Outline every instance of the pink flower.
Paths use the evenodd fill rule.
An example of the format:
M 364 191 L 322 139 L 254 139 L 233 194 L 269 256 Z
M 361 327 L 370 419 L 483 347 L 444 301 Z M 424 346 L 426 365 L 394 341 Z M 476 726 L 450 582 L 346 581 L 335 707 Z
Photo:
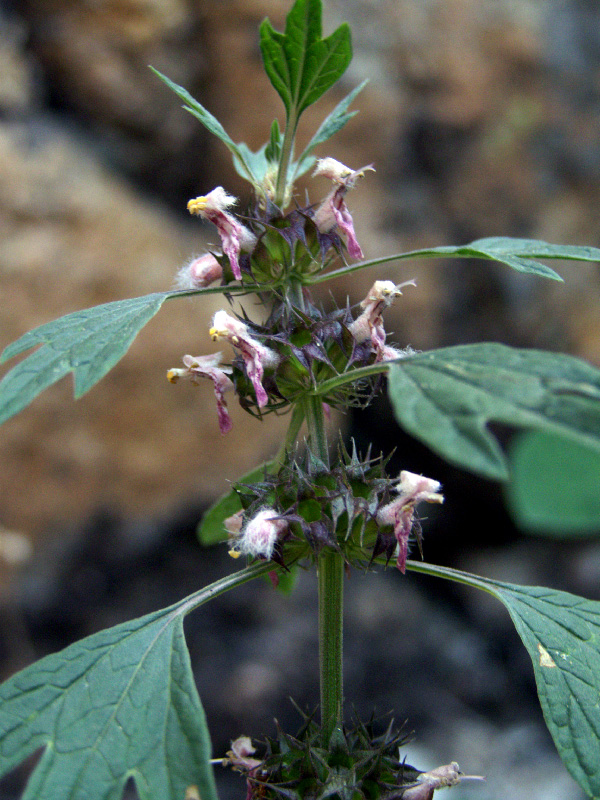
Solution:
M 279 517 L 276 511 L 266 507 L 260 511 L 248 522 L 234 541 L 230 555 L 242 554 L 267 559 L 271 559 L 278 538 L 287 529 L 287 522 Z
M 176 383 L 181 377 L 188 378 L 197 386 L 200 382 L 199 378 L 207 378 L 213 381 L 214 391 L 217 404 L 218 417 L 221 433 L 226 433 L 232 428 L 232 424 L 224 395 L 228 391 L 234 388 L 232 381 L 228 378 L 226 373 L 231 373 L 231 367 L 219 367 L 222 355 L 220 352 L 209 355 L 196 357 L 185 355 L 182 360 L 185 365 L 184 369 L 172 369 L 168 371 L 167 378 L 172 383 Z
M 413 527 L 415 507 L 419 502 L 443 503 L 443 495 L 439 494 L 440 482 L 403 470 L 400 475 L 400 482 L 396 487 L 399 497 L 383 507 L 378 511 L 376 519 L 380 525 L 392 525 L 399 549 L 397 559 L 397 565 L 401 572 L 405 573 L 409 537 Z
M 246 324 L 230 315 L 224 310 L 219 310 L 214 316 L 212 326 L 209 331 L 211 338 L 215 341 L 221 338 L 227 339 L 232 345 L 240 350 L 248 376 L 254 387 L 258 406 L 262 408 L 268 403 L 268 397 L 262 384 L 264 368 L 275 367 L 279 362 L 280 358 L 276 353 L 252 337 Z
M 223 760 L 223 765 L 230 764 L 233 768 L 237 768 L 243 770 L 253 770 L 260 766 L 263 761 L 250 757 L 257 751 L 252 745 L 250 737 L 246 736 L 241 736 L 231 742 L 231 750 L 227 752 L 227 758 Z
M 187 205 L 188 210 L 191 214 L 198 215 L 216 225 L 221 239 L 224 252 L 228 256 L 234 276 L 237 280 L 241 280 L 241 271 L 238 259 L 241 249 L 251 249 L 257 241 L 255 235 L 241 223 L 230 213 L 225 210 L 235 204 L 236 198 L 226 193 L 223 187 L 218 186 L 205 196 L 200 196 L 189 201 Z
M 405 789 L 402 795 L 402 800 L 432 800 L 434 791 L 441 788 L 454 786 L 460 783 L 464 780 L 486 780 L 481 776 L 469 776 L 461 774 L 458 762 L 452 762 L 451 764 L 442 766 L 427 772 L 422 773 L 417 776 L 418 785 Z
M 192 259 L 179 270 L 176 277 L 176 287 L 179 289 L 198 289 L 207 287 L 212 283 L 222 278 L 223 271 L 221 266 L 215 257 L 210 252 L 203 255 Z
M 402 288 L 408 285 L 416 286 L 414 279 L 397 285 L 390 281 L 376 281 L 360 305 L 364 309 L 362 313 L 349 327 L 350 331 L 357 343 L 361 343 L 371 338 L 372 345 L 377 361 L 390 360 L 401 355 L 395 356 L 396 351 L 386 346 L 386 333 L 384 329 L 382 315 L 384 310 L 389 307 L 395 298 L 402 294 Z
M 321 204 L 315 214 L 315 223 L 321 233 L 329 233 L 336 225 L 346 237 L 348 251 L 351 257 L 359 259 L 364 255 L 356 238 L 352 217 L 343 199 L 347 191 L 353 188 L 358 178 L 363 177 L 366 170 L 374 170 L 371 164 L 358 170 L 354 171 L 335 159 L 330 158 L 319 159 L 313 176 L 323 176 L 330 179 L 334 184 L 334 188 Z

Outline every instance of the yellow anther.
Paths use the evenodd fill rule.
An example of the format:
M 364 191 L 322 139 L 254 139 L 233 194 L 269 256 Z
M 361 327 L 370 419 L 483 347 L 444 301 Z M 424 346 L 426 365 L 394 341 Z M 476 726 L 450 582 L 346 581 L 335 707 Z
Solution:
M 204 210 L 207 204 L 207 199 L 204 195 L 188 201 L 187 208 L 190 213 L 198 215 Z

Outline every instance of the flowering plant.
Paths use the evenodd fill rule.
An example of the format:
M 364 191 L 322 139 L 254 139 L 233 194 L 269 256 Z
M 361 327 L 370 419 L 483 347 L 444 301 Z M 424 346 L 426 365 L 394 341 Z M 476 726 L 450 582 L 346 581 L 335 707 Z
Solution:
M 0 773 L 7 772 L 39 748 L 44 748 L 24 795 L 39 800 L 118 798 L 131 777 L 142 800 L 215 800 L 209 735 L 183 635 L 184 615 L 226 591 L 267 573 L 274 583 L 300 565 L 316 567 L 318 578 L 321 700 L 318 721 L 310 716 L 295 737 L 281 731 L 258 753 L 247 736 L 238 736 L 222 760 L 245 775 L 247 798 L 397 798 L 430 800 L 435 790 L 466 779 L 455 762 L 425 773 L 403 761 L 401 735 L 391 729 L 377 737 L 368 723 L 347 724 L 343 714 L 342 637 L 343 592 L 346 573 L 379 565 L 433 575 L 486 591 L 506 606 L 532 661 L 545 719 L 566 767 L 590 797 L 600 797 L 600 708 L 600 605 L 562 592 L 504 583 L 407 558 L 413 537 L 422 552 L 422 533 L 416 517 L 419 503 L 444 504 L 438 480 L 407 471 L 389 475 L 388 460 L 332 440 L 327 421 L 330 409 L 368 404 L 385 384 L 398 424 L 448 461 L 494 480 L 507 480 L 507 459 L 487 422 L 551 432 L 597 452 L 600 448 L 600 371 L 572 357 L 489 344 L 462 345 L 422 353 L 387 341 L 384 312 L 413 282 L 377 278 L 359 307 L 323 308 L 311 298 L 312 286 L 371 267 L 424 257 L 491 259 L 524 273 L 561 281 L 556 272 L 537 259 L 600 261 L 600 250 L 519 239 L 493 238 L 364 260 L 347 198 L 373 167 L 350 168 L 331 157 L 315 159 L 315 152 L 348 122 L 359 86 L 334 108 L 296 159 L 296 136 L 300 115 L 336 82 L 351 61 L 350 31 L 345 24 L 324 39 L 321 30 L 321 0 L 295 0 L 282 33 L 265 20 L 259 31 L 264 67 L 286 110 L 283 130 L 274 121 L 268 142 L 256 152 L 232 140 L 216 119 L 183 89 L 161 75 L 191 113 L 230 149 L 236 169 L 253 187 L 254 203 L 242 216 L 234 211 L 237 201 L 220 186 L 188 202 L 188 210 L 215 225 L 221 247 L 194 259 L 179 272 L 176 289 L 80 311 L 31 331 L 3 351 L 5 360 L 41 344 L 0 382 L 0 422 L 17 413 L 50 384 L 73 371 L 76 398 L 88 391 L 125 353 L 136 335 L 167 300 L 218 293 L 229 299 L 232 307 L 216 312 L 209 327 L 210 338 L 228 351 L 183 356 L 183 365 L 168 369 L 168 381 L 212 382 L 221 433 L 231 430 L 228 402 L 233 396 L 253 416 L 289 412 L 288 434 L 275 458 L 243 477 L 205 516 L 199 534 L 204 542 L 227 541 L 232 558 L 245 558 L 247 565 L 170 607 L 94 635 L 21 671 L 0 687 Z M 296 179 L 310 171 L 332 182 L 326 197 L 301 206 L 294 188 Z M 254 293 L 264 308 L 261 319 L 251 319 L 233 299 Z

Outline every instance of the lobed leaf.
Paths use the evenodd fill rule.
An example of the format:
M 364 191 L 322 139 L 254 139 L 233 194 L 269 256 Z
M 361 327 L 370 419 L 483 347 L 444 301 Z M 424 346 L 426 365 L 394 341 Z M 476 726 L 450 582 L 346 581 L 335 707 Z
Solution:
M 0 686 L 0 777 L 43 746 L 44 751 L 27 785 L 23 800 L 120 800 L 127 778 L 133 778 L 141 800 L 183 800 L 188 787 L 196 785 L 203 800 L 217 800 L 211 764 L 211 747 L 204 712 L 195 686 L 183 630 L 183 618 L 188 612 L 220 594 L 265 573 L 272 566 L 261 562 L 222 579 L 171 607 L 93 635 L 24 669 Z
M 23 800 L 119 800 L 128 777 L 132 777 L 142 800 L 153 800 L 158 797 L 181 800 L 189 785 L 197 785 L 204 800 L 217 800 L 210 762 L 210 743 L 205 718 L 193 680 L 183 633 L 182 615 L 175 609 L 168 609 L 96 634 L 57 654 L 49 655 L 0 686 L 0 770 L 4 774 L 41 747 L 46 748 L 26 788 Z
M 156 293 L 140 297 L 112 302 L 72 313 L 34 329 L 6 347 L 0 357 L 1 363 L 37 345 L 43 345 L 10 370 L 0 382 L 0 424 L 23 409 L 43 391 L 69 373 L 74 373 L 74 396 L 79 398 L 95 385 L 125 354 L 139 332 L 161 308 L 166 299 L 193 294 L 240 293 L 247 290 L 241 286 L 211 288 L 188 292 L 176 291 Z
M 505 480 L 508 476 L 506 459 L 496 438 L 486 426 L 489 421 L 497 421 L 508 425 L 549 431 L 571 439 L 595 451 L 600 451 L 600 370 L 570 356 L 531 350 L 519 350 L 496 344 L 477 344 L 445 348 L 415 355 L 390 363 L 388 389 L 396 420 L 403 428 L 450 462 L 493 479 Z
M 539 697 L 545 720 L 562 760 L 573 777 L 591 798 L 600 797 L 600 655 L 600 604 L 568 593 L 537 587 L 529 587 L 491 582 L 494 586 L 494 595 L 504 603 L 532 660 Z
M 346 69 L 352 58 L 350 28 L 345 22 L 327 38 L 322 39 L 322 0 L 296 0 L 287 17 L 285 33 L 277 32 L 266 18 L 260 26 L 260 44 L 265 70 L 273 86 L 283 101 L 288 117 L 296 120 L 305 109 L 317 100 L 336 82 Z
M 24 408 L 45 389 L 73 371 L 75 397 L 79 398 L 107 373 L 125 354 L 139 331 L 160 309 L 164 301 L 175 293 L 163 292 L 122 301 L 116 301 L 73 313 L 30 331 L 5 349 L 0 360 L 5 361 L 39 344 L 44 345 L 8 371 L 0 383 L 0 424 Z
M 408 560 L 407 569 L 447 579 L 481 589 L 491 594 L 504 604 L 532 660 L 538 694 L 546 723 L 553 738 L 560 756 L 571 775 L 591 798 L 600 797 L 600 667 L 600 602 L 588 600 L 566 592 L 540 587 L 521 586 L 483 578 L 453 569 Z

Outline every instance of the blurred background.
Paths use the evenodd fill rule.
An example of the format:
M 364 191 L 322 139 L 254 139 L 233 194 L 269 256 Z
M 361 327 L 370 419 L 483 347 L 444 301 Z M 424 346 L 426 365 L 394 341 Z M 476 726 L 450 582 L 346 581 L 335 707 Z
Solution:
M 2 347 L 33 327 L 83 307 L 171 288 L 178 267 L 216 240 L 216 232 L 186 214 L 187 200 L 220 185 L 247 201 L 247 187 L 233 171 L 224 145 L 209 135 L 147 67 L 151 64 L 188 90 L 218 117 L 232 138 L 258 148 L 282 107 L 262 72 L 256 27 L 266 14 L 280 30 L 290 3 L 277 0 L 0 0 L 0 343 Z M 342 82 L 307 113 L 299 136 L 306 140 L 334 105 L 366 76 L 371 81 L 353 106 L 361 111 L 319 156 L 332 155 L 352 167 L 376 164 L 348 199 L 366 257 L 498 235 L 538 238 L 559 243 L 600 245 L 600 7 L 589 0 L 324 0 L 325 33 L 346 19 L 352 25 L 355 57 Z M 238 476 L 274 452 L 287 420 L 269 417 L 262 424 L 233 407 L 234 430 L 224 438 L 219 432 L 211 387 L 169 386 L 164 375 L 183 355 L 209 352 L 208 322 L 221 300 L 171 300 L 138 337 L 126 358 L 86 396 L 74 404 L 70 379 L 50 389 L 0 430 L 0 677 L 95 630 L 166 605 L 232 569 L 224 550 L 200 551 L 193 531 L 203 509 Z M 346 669 L 349 710 L 390 712 L 417 732 L 408 759 L 426 769 L 457 759 L 466 772 L 488 775 L 487 784 L 451 790 L 458 797 L 580 800 L 582 794 L 557 758 L 537 705 L 531 667 L 505 612 L 486 597 L 419 577 L 351 575 L 348 607 Z M 417 281 L 387 314 L 392 341 L 419 349 L 486 340 L 570 352 L 600 366 L 600 282 L 597 264 L 557 264 L 565 285 L 528 277 L 485 263 L 435 260 L 386 266 L 329 286 L 338 303 L 360 301 L 375 278 Z M 300 724 L 288 695 L 307 708 L 317 703 L 314 575 L 307 573 L 285 601 L 266 585 L 245 587 L 189 618 L 188 639 L 219 756 L 237 735 L 272 733 L 274 716 L 290 731 Z M 508 515 L 501 487 L 449 468 L 395 429 L 384 401 L 343 421 L 347 435 L 384 449 L 397 445 L 396 465 L 443 480 L 446 499 L 444 514 L 423 521 L 426 559 L 518 583 L 542 583 L 600 599 L 600 521 L 578 537 L 535 538 L 519 530 Z M 246 790 L 237 778 L 222 775 L 224 800 Z M 0 799 L 18 797 L 21 773 L 3 782 Z

